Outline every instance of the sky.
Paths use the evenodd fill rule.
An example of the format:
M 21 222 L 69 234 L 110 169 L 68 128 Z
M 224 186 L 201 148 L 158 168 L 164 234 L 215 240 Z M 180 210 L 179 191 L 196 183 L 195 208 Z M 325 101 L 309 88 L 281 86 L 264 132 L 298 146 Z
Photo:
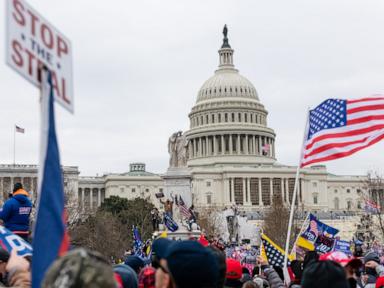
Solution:
M 62 165 L 78 166 L 81 174 L 90 176 L 128 171 L 131 162 L 144 162 L 150 172 L 164 173 L 168 166 L 167 141 L 172 132 L 189 129 L 188 114 L 195 103 L 199 88 L 214 72 L 218 64 L 218 50 L 221 46 L 223 25 L 228 24 L 229 43 L 235 49 L 234 60 L 237 69 L 255 85 L 261 101 L 269 112 L 267 125 L 276 131 L 276 151 L 278 162 L 289 165 L 297 165 L 299 157 L 307 109 L 315 107 L 328 97 L 350 99 L 384 93 L 384 16 L 384 2 L 380 0 L 289 0 L 217 0 L 196 0 L 192 1 L 162 0 L 123 1 L 57 0 L 43 1 L 31 0 L 27 2 L 71 40 L 73 51 L 75 113 L 71 114 L 56 104 L 56 120 Z M 25 128 L 25 134 L 16 134 L 16 163 L 37 164 L 39 155 L 39 90 L 5 64 L 5 27 L 1 27 L 0 64 L 0 164 L 13 163 L 14 124 Z M 384 141 L 349 157 L 326 163 L 329 172 L 337 174 L 366 174 L 369 170 L 384 171 Z M 5 18 L 5 5 L 0 5 L 0 17 Z

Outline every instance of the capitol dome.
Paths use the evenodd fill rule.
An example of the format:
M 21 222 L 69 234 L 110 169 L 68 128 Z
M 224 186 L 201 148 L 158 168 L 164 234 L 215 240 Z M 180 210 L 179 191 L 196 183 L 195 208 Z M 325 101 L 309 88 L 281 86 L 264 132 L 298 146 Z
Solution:
M 232 68 L 233 69 L 218 69 L 213 76 L 206 81 L 200 89 L 198 93 L 197 103 L 202 101 L 209 100 L 216 98 L 236 97 L 240 97 L 253 99 L 259 101 L 258 95 L 255 88 L 251 82 L 243 76 L 239 74 L 237 70 Z
M 252 83 L 235 69 L 233 58 L 234 51 L 229 44 L 227 36 L 228 31 L 225 25 L 223 32 L 224 36 L 223 43 L 219 51 L 219 66 L 214 75 L 207 80 L 199 90 L 196 103 L 189 114 L 190 122 L 190 129 L 185 134 L 188 141 L 188 166 L 224 165 L 236 165 L 268 163 L 275 163 L 275 132 L 267 126 L 267 111 L 260 101 L 256 90 Z

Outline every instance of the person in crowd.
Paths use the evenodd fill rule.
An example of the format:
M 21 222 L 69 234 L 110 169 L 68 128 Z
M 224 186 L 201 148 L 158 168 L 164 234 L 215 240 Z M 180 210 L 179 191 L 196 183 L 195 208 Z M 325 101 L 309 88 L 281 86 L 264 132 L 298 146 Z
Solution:
M 295 277 L 291 282 L 289 286 L 289 288 L 299 288 L 302 286 L 300 285 L 303 272 L 303 263 L 302 261 L 294 260 L 292 261 L 291 262 L 291 269 Z
M 75 288 L 79 287 L 86 288 L 116 288 L 117 286 L 112 267 L 106 258 L 99 253 L 82 248 L 78 248 L 68 252 L 67 254 L 57 259 L 49 268 L 42 282 L 42 288 L 60 288 L 64 287 L 69 288 Z
M 155 279 L 156 269 L 152 267 L 148 266 L 141 270 L 139 274 L 138 281 L 139 281 L 138 288 L 155 288 Z
M 259 285 L 252 281 L 248 281 L 244 283 L 242 287 L 243 288 L 264 288 L 259 286 Z
M 24 190 L 21 183 L 15 183 L 13 191 L 12 197 L 7 200 L 4 204 L 0 212 L 0 219 L 4 222 L 4 226 L 15 234 L 28 241 L 29 234 L 29 230 L 30 216 L 32 208 L 32 204 L 28 197 L 29 193 Z
M 248 269 L 249 268 L 243 267 L 242 268 L 242 276 L 240 281 L 243 283 L 250 281 L 252 281 L 252 278 Z
M 326 260 L 324 261 L 312 261 L 308 263 L 306 268 L 304 269 L 302 281 L 302 288 L 325 288 L 323 287 L 332 288 L 349 288 L 349 286 L 346 278 L 346 274 L 343 267 L 339 264 L 333 261 Z
M 377 253 L 372 251 L 367 253 L 366 254 L 363 259 L 364 261 L 364 274 L 365 274 L 359 282 L 358 280 L 358 284 L 360 287 L 367 288 L 375 288 L 377 279 L 381 276 L 384 276 L 384 268 L 380 263 L 380 259 Z
M 217 286 L 219 272 L 218 263 L 212 252 L 196 241 L 186 240 L 188 241 L 171 241 L 165 238 L 161 238 L 154 241 L 152 248 L 156 256 L 153 266 L 157 268 L 155 277 L 156 288 L 216 288 Z
M 9 252 L 2 248 L 0 248 L 0 281 L 1 283 L 5 283 L 6 281 L 7 272 L 6 267 L 8 263 L 10 256 Z
M 243 284 L 241 281 L 242 275 L 243 273 L 242 268 L 240 262 L 236 260 L 231 258 L 227 258 L 226 261 L 226 277 L 224 285 L 225 288 L 233 287 L 234 288 L 241 288 Z
M 142 268 L 144 268 L 145 264 L 143 260 L 139 257 L 135 255 L 132 255 L 125 258 L 124 264 L 129 266 L 135 271 L 137 275 L 139 274 Z
M 159 218 L 160 218 L 158 209 L 157 208 L 153 208 L 151 211 L 151 215 L 152 225 L 153 231 L 158 231 L 159 229 Z
M 138 280 L 136 272 L 129 266 L 125 264 L 119 264 L 113 266 L 113 272 L 119 275 L 123 288 L 137 288 L 138 286 Z
M 218 265 L 218 272 L 219 274 L 216 288 L 222 288 L 224 285 L 224 283 L 226 275 L 226 258 L 224 252 L 215 246 L 211 246 L 213 245 L 209 246 L 206 248 L 210 250 L 216 258 Z
M 269 287 L 274 288 L 285 288 L 283 281 L 273 267 L 271 267 L 268 263 L 263 257 L 259 256 L 257 258 L 257 262 L 260 266 L 263 273 L 269 285 Z

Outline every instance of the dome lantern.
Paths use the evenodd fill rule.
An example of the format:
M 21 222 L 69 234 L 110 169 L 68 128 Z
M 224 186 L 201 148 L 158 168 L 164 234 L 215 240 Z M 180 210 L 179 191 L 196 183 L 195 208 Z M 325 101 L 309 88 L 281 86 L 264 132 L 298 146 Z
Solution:
M 234 68 L 233 59 L 233 55 L 234 51 L 229 44 L 229 41 L 227 36 L 228 30 L 227 26 L 225 24 L 223 31 L 224 38 L 223 39 L 223 43 L 220 50 L 218 51 L 219 53 L 220 58 L 219 70 L 222 69 Z

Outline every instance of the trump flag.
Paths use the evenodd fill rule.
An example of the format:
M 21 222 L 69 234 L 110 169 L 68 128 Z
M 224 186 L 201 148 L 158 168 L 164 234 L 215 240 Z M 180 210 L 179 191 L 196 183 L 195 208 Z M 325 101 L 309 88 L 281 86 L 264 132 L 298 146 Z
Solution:
M 51 72 L 47 71 L 43 71 L 42 83 L 41 118 L 42 120 L 41 125 L 42 127 L 40 149 L 39 184 L 37 214 L 33 237 L 32 276 L 32 287 L 35 288 L 41 287 L 41 283 L 48 268 L 57 257 L 63 254 L 68 250 L 69 242 L 66 226 L 64 219 L 64 192 L 58 145 L 55 127 L 54 104 L 54 99 Z

